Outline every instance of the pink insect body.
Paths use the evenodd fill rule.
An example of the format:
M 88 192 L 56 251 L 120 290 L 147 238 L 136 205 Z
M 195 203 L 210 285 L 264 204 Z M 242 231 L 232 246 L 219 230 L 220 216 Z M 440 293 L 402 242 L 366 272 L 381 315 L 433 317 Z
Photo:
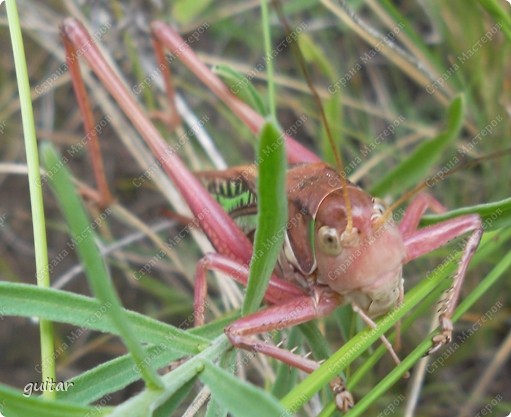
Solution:
M 428 208 L 436 212 L 445 210 L 430 194 L 420 193 L 410 204 L 398 225 L 392 221 L 390 213 L 380 201 L 342 178 L 336 170 L 319 161 L 318 157 L 286 135 L 288 159 L 291 164 L 302 163 L 289 169 L 287 181 L 289 209 L 289 222 L 282 254 L 265 296 L 268 307 L 236 321 L 226 328 L 226 334 L 235 346 L 264 353 L 308 372 L 318 369 L 318 363 L 257 339 L 258 334 L 288 327 L 330 314 L 341 304 L 350 303 L 368 325 L 374 326 L 373 318 L 388 312 L 403 299 L 402 266 L 408 262 L 445 244 L 457 236 L 470 232 L 452 287 L 440 307 L 440 333 L 433 340 L 432 353 L 451 340 L 452 326 L 450 319 L 454 311 L 468 263 L 478 245 L 482 232 L 481 219 L 476 215 L 465 215 L 424 228 L 418 228 L 420 219 Z M 197 326 L 204 323 L 205 298 L 207 294 L 206 271 L 214 269 L 222 271 L 244 285 L 248 278 L 248 266 L 252 253 L 251 241 L 174 153 L 168 153 L 165 141 L 103 57 L 81 23 L 73 19 L 66 19 L 62 26 L 62 33 L 68 55 L 68 62 L 84 118 L 91 120 L 90 108 L 82 105 L 88 101 L 75 57 L 81 54 L 133 124 L 184 197 L 203 230 L 217 251 L 206 255 L 197 265 L 194 306 Z M 264 121 L 262 117 L 232 94 L 229 90 L 199 59 L 173 29 L 161 22 L 154 22 L 152 28 L 158 58 L 163 60 L 163 48 L 167 49 L 182 60 L 253 132 L 258 132 Z M 248 169 L 232 168 L 226 171 L 210 173 L 209 180 L 222 181 L 235 179 L 241 181 L 243 190 L 255 191 L 255 174 Z M 354 402 L 340 379 L 336 378 L 331 384 L 339 409 L 347 410 Z M 168 63 L 162 60 L 160 64 L 171 97 Z M 208 208 L 209 216 L 201 216 L 204 207 Z M 383 338 L 384 342 L 393 354 L 390 344 Z

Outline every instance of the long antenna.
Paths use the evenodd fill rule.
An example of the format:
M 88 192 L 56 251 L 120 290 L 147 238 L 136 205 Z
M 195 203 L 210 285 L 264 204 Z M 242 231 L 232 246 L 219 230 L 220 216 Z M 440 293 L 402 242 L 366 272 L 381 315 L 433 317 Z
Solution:
M 349 236 L 352 232 L 353 227 L 352 210 L 351 203 L 348 192 L 348 182 L 344 170 L 344 165 L 340 154 L 335 144 L 330 127 L 324 109 L 321 99 L 313 84 L 300 48 L 297 42 L 291 42 L 290 44 L 297 57 L 299 65 L 309 89 L 311 92 L 319 110 L 321 120 L 325 128 L 328 140 L 333 152 L 335 159 L 336 167 L 339 172 L 341 178 L 342 190 L 346 208 L 347 216 L 347 224 L 345 232 Z M 273 3 L 274 6 L 280 21 L 284 28 L 287 36 L 291 33 L 291 30 L 287 20 L 283 12 L 282 5 L 279 0 L 274 0 Z

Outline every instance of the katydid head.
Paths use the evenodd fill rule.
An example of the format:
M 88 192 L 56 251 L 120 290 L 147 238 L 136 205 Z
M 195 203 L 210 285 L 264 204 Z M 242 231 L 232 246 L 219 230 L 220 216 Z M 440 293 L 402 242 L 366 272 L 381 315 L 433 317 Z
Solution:
M 386 312 L 395 304 L 402 288 L 402 266 L 405 255 L 405 249 L 399 229 L 391 220 L 382 225 L 379 221 L 386 209 L 384 204 L 379 199 L 375 199 L 356 186 L 349 184 L 347 188 L 351 205 L 350 212 L 346 207 L 342 189 L 338 189 L 333 191 L 324 198 L 319 207 L 315 218 L 314 233 L 314 247 L 319 283 L 327 285 L 334 291 L 353 301 L 371 316 L 377 316 Z M 347 234 L 348 216 L 351 215 L 352 229 Z

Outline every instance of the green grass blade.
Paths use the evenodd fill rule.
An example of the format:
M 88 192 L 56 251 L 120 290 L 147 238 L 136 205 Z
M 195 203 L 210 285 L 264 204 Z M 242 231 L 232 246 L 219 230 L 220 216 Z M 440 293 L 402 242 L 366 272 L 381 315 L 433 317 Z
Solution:
M 20 392 L 4 385 L 0 383 L 0 395 L 2 407 L 0 414 L 4 413 L 6 417 L 30 417 L 34 416 L 41 417 L 88 417 L 93 415 L 98 417 L 106 415 L 109 410 L 104 408 L 87 407 L 56 400 L 48 401 L 36 396 L 26 397 Z
M 276 101 L 274 75 L 274 58 L 272 55 L 271 36 L 269 15 L 268 6 L 268 0 L 260 0 L 261 6 L 261 18 L 263 34 L 265 55 L 266 70 L 267 76 L 269 112 L 273 120 L 277 121 L 276 108 Z
M 234 374 L 239 367 L 239 363 L 237 361 L 238 357 L 237 353 L 235 349 L 231 349 L 224 354 L 218 363 L 221 368 L 227 370 L 230 374 Z M 212 395 L 208 405 L 206 413 L 204 417 L 227 417 L 228 413 L 228 409 L 217 401 L 214 395 Z
M 329 98 L 324 100 L 325 117 L 326 117 L 331 131 L 332 137 L 336 144 L 344 144 L 344 134 L 341 128 L 343 115 L 342 100 L 342 91 L 338 88 Z M 326 127 L 322 124 L 321 129 L 321 143 L 322 153 L 326 161 L 335 166 L 335 161 L 336 159 L 334 153 L 338 150 L 332 148 L 328 135 Z
M 447 129 L 435 138 L 424 142 L 407 158 L 372 187 L 371 194 L 381 196 L 401 192 L 406 189 L 419 183 L 425 176 L 430 167 L 434 165 L 441 157 L 450 144 L 455 140 L 458 135 L 463 124 L 465 109 L 465 101 L 464 96 L 459 96 L 453 100 L 448 110 Z
M 197 378 L 195 377 L 187 382 L 175 392 L 176 393 L 172 396 L 161 406 L 154 412 L 154 417 L 166 417 L 171 416 L 173 412 L 177 409 L 184 399 L 186 398 L 193 388 Z
M 94 241 L 94 232 L 84 208 L 71 181 L 71 177 L 67 167 L 63 164 L 53 146 L 48 143 L 42 143 L 41 151 L 47 171 L 52 174 L 50 178 L 50 183 L 65 217 L 80 258 L 82 262 L 92 291 L 101 303 L 110 306 L 107 313 L 111 318 L 128 349 L 133 356 L 148 387 L 155 389 L 162 387 L 159 377 L 145 362 L 141 346 L 128 320 L 127 320 L 105 264 Z
M 80 327 L 71 332 L 62 340 L 62 344 L 70 345 L 83 333 L 84 328 L 118 335 L 118 330 L 99 301 L 84 296 L 53 289 L 42 289 L 32 285 L 0 282 L 0 303 L 3 314 L 24 317 L 42 317 L 52 321 L 72 324 Z M 156 369 L 188 354 L 195 354 L 210 342 L 207 338 L 213 333 L 217 336 L 223 332 L 225 321 L 220 321 L 188 332 L 132 311 L 125 311 L 126 317 L 140 341 L 157 345 L 144 348 L 143 352 L 149 366 Z M 134 367 L 133 359 L 126 355 L 101 365 L 71 380 L 75 384 L 72 389 L 58 393 L 58 397 L 82 404 L 86 404 L 124 387 L 141 377 Z
M 230 91 L 248 104 L 260 114 L 266 117 L 269 113 L 265 105 L 263 100 L 253 85 L 250 78 L 253 75 L 250 73 L 245 76 L 225 65 L 218 65 L 213 68 L 213 72 L 221 77 L 230 89 Z
M 285 415 L 282 407 L 276 399 L 262 390 L 248 383 L 244 382 L 218 367 L 209 362 L 205 362 L 205 366 L 199 378 L 206 384 L 215 396 L 216 400 L 229 410 L 234 417 L 249 417 L 274 416 Z
M 279 362 L 278 365 L 276 377 L 271 392 L 275 397 L 280 398 L 282 397 L 290 391 L 296 382 L 297 378 L 297 369 L 290 366 L 283 362 Z M 301 345 L 303 338 L 296 326 L 289 331 L 289 335 L 286 341 L 286 349 L 290 350 L 297 346 Z
M 497 0 L 479 0 L 479 2 L 483 7 L 500 25 L 503 32 L 509 41 L 511 41 L 511 17 L 509 14 L 509 4 L 504 4 L 504 2 L 500 2 Z
M 305 337 L 312 351 L 315 358 L 319 359 L 323 359 L 328 358 L 331 354 L 331 350 L 324 336 L 318 327 L 317 322 L 312 321 L 298 325 L 301 332 Z
M 476 205 L 453 210 L 439 215 L 430 215 L 424 216 L 421 220 L 421 225 L 425 226 L 443 221 L 463 215 L 470 214 L 479 214 L 483 223 L 485 230 L 488 231 L 495 230 L 511 226 L 511 197 L 503 200 L 491 203 Z
M 329 58 L 320 47 L 315 44 L 311 36 L 306 32 L 300 32 L 298 39 L 298 44 L 303 57 L 306 62 L 315 66 L 333 83 L 335 83 L 337 76 Z
M 140 379 L 140 373 L 136 370 L 134 361 L 129 354 L 127 354 L 102 364 L 80 375 L 69 380 L 74 383 L 73 388 L 66 391 L 58 392 L 58 398 L 63 400 L 85 405 L 98 400 L 104 396 L 118 391 L 132 383 Z M 152 369 L 157 370 L 182 357 L 183 353 L 177 352 L 170 347 L 159 344 L 155 346 L 144 346 L 143 350 L 148 362 Z
M 79 404 L 88 404 L 101 398 L 105 395 L 115 392 L 125 387 L 140 378 L 139 374 L 133 367 L 134 363 L 130 355 L 124 355 L 104 363 L 69 380 L 75 383 L 72 390 L 57 393 L 59 398 Z M 144 346 L 144 350 L 149 361 L 150 365 L 153 369 L 158 369 L 174 361 L 183 357 L 183 353 L 176 349 L 175 343 L 169 343 L 173 340 L 167 338 L 167 345 L 163 344 L 164 338 L 170 334 L 161 334 L 162 338 L 160 342 L 152 342 L 156 344 L 152 346 Z M 198 337 L 206 337 L 209 331 L 206 325 L 201 327 L 192 329 L 186 334 L 192 334 Z M 225 326 L 223 323 L 218 329 L 215 335 L 217 337 L 222 334 Z
M 0 282 L 0 303 L 3 315 L 8 315 L 24 317 L 40 317 L 47 320 L 71 324 L 87 329 L 116 334 L 120 334 L 113 321 L 106 312 L 109 308 L 109 304 L 85 296 L 59 290 L 39 288 L 33 285 L 4 282 Z M 206 338 L 195 336 L 173 326 L 132 311 L 124 310 L 126 318 L 134 328 L 140 341 L 152 343 L 159 343 L 167 341 L 172 342 L 172 348 L 183 353 L 197 353 L 199 348 L 210 341 Z
M 286 159 L 284 142 L 282 133 L 273 122 L 267 122 L 261 130 L 258 160 L 259 165 L 258 190 L 258 224 L 255 236 L 254 249 L 250 270 L 250 275 L 243 307 L 243 314 L 254 312 L 259 306 L 262 300 L 281 249 L 286 231 L 287 210 L 286 187 Z
M 209 361 L 216 360 L 231 346 L 225 335 L 221 335 L 212 342 L 210 346 L 174 370 L 162 377 L 164 385 L 164 390 L 160 391 L 156 391 L 147 389 L 132 397 L 127 401 L 119 405 L 108 417 L 136 417 L 134 416 L 148 417 L 153 416 L 155 411 L 170 398 L 180 389 L 204 369 L 204 362 Z
M 172 3 L 171 17 L 181 24 L 185 24 L 189 23 L 200 16 L 200 14 L 206 10 L 213 2 L 213 0 L 197 0 L 192 2 L 185 0 L 178 0 Z
M 37 285 L 44 287 L 50 287 L 50 280 L 48 262 L 48 255 L 45 219 L 41 184 L 39 160 L 31 97 L 25 53 L 17 9 L 15 0 L 7 0 L 6 4 L 9 27 L 20 99 L 25 148 L 27 161 L 31 208 L 33 226 Z M 53 324 L 42 319 L 40 326 L 42 381 L 56 379 L 53 337 L 54 339 Z M 49 398 L 55 398 L 55 393 L 50 390 L 45 390 L 43 394 Z

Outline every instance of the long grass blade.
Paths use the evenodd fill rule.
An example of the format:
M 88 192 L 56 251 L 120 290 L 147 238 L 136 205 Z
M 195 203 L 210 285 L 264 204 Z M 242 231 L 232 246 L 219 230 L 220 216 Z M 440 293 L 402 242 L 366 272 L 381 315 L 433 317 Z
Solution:
M 79 327 L 78 334 L 85 329 L 120 335 L 120 333 L 111 317 L 106 313 L 110 307 L 109 302 L 104 303 L 92 298 L 59 290 L 40 288 L 32 285 L 4 282 L 0 282 L 0 303 L 4 315 L 27 317 L 39 317 L 51 321 L 71 324 Z M 125 310 L 126 318 L 134 328 L 140 341 L 158 344 L 166 341 L 171 342 L 170 349 L 184 353 L 197 353 L 202 345 L 208 344 L 209 340 L 203 337 L 193 336 L 178 328 L 132 311 Z M 78 336 L 73 332 L 69 335 L 72 340 Z
M 243 314 L 247 314 L 256 310 L 260 305 L 281 249 L 286 231 L 287 211 L 286 184 L 286 159 L 283 135 L 273 122 L 267 122 L 261 132 L 260 145 L 258 159 L 259 164 L 258 191 L 258 224 L 255 236 L 254 249 L 250 270 L 250 275 L 243 307 Z
M 49 287 L 50 283 L 46 229 L 41 183 L 36 135 L 25 53 L 17 9 L 15 0 L 7 0 L 6 4 L 8 20 L 20 99 L 25 147 L 27 161 L 34 239 L 37 286 Z M 51 322 L 43 320 L 40 323 L 40 329 L 42 376 L 43 381 L 56 379 L 55 363 L 54 359 L 53 326 Z M 45 390 L 43 395 L 49 398 L 55 398 L 54 390 Z
M 262 390 L 240 380 L 229 373 L 209 362 L 205 362 L 205 366 L 200 378 L 211 390 L 217 400 L 229 410 L 234 417 L 248 417 L 275 416 L 284 415 L 284 410 L 275 398 L 266 393 Z
M 436 137 L 430 140 L 423 142 L 413 153 L 386 175 L 371 188 L 371 194 L 380 196 L 400 192 L 418 183 L 426 175 L 429 168 L 439 161 L 445 151 L 457 137 L 463 124 L 463 120 L 465 111 L 465 100 L 463 96 L 458 96 L 451 104 L 448 110 L 447 123 L 446 129 Z
M 84 266 L 91 290 L 101 303 L 108 306 L 106 313 L 112 320 L 132 355 L 148 387 L 155 389 L 163 388 L 158 376 L 147 364 L 140 344 L 133 330 L 122 309 L 120 301 L 113 286 L 109 273 L 94 240 L 94 232 L 84 208 L 71 181 L 71 177 L 67 167 L 63 164 L 53 146 L 45 142 L 40 149 L 46 169 L 51 175 L 49 179 L 67 223 L 80 258 Z
M 0 383 L 0 395 L 2 399 L 2 412 L 8 417 L 27 417 L 31 416 L 46 417 L 86 417 L 94 415 L 100 417 L 108 414 L 108 408 L 97 408 L 90 406 L 82 406 L 56 400 L 48 401 L 42 398 L 35 397 L 28 397 L 18 391 L 4 385 Z M 29 392 L 27 387 L 27 394 Z

